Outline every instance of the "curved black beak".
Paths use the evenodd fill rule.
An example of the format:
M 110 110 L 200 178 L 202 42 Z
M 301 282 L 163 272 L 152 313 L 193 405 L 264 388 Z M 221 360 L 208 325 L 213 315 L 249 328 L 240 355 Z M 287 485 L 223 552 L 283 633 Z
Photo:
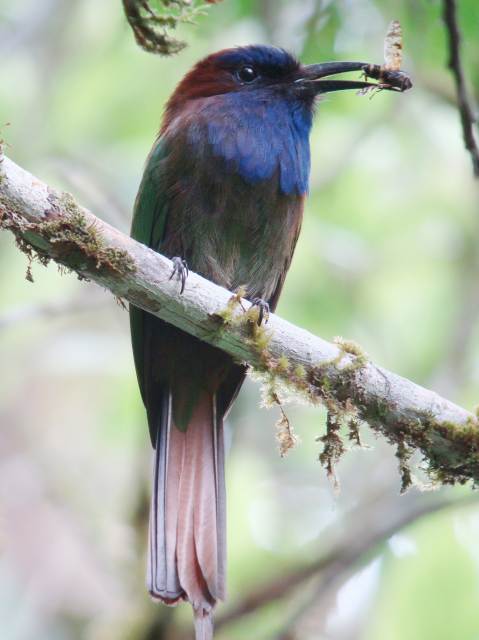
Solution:
M 323 80 L 323 78 L 341 73 L 352 71 L 363 71 L 369 64 L 364 62 L 324 62 L 326 63 L 312 64 L 303 66 L 300 71 L 301 76 L 294 82 L 299 86 L 310 91 L 315 95 L 328 92 L 350 89 L 361 89 L 378 86 L 374 83 L 363 81 L 333 80 Z

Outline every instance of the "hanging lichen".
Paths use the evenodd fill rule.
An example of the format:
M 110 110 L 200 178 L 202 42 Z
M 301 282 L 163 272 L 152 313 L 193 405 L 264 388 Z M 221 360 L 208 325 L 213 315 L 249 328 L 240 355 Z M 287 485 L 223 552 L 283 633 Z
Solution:
M 168 56 L 178 53 L 186 46 L 185 42 L 173 37 L 171 31 L 176 30 L 179 25 L 187 23 L 192 24 L 200 16 L 205 14 L 208 5 L 192 0 L 122 0 L 126 17 L 133 31 L 136 41 L 141 48 L 148 52 Z M 215 4 L 221 0 L 204 0 L 209 4 Z
M 339 461 L 346 450 L 341 435 L 341 422 L 338 415 L 332 411 L 328 411 L 326 421 L 326 434 L 317 439 L 325 445 L 319 456 L 319 460 L 326 470 L 328 477 L 331 481 L 335 489 L 339 491 L 339 481 L 336 472 L 336 467 Z

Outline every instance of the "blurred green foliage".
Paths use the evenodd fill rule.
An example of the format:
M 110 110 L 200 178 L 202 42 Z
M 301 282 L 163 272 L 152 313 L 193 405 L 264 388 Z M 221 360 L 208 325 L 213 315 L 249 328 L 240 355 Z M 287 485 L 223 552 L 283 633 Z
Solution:
M 0 122 L 10 157 L 47 181 L 72 193 L 95 212 L 126 232 L 144 160 L 158 129 L 164 103 L 180 78 L 199 57 L 226 46 L 268 41 L 295 51 L 306 62 L 351 58 L 381 63 L 383 35 L 391 18 L 401 19 L 405 40 L 405 69 L 411 72 L 416 88 L 405 95 L 331 95 L 319 107 L 312 138 L 311 192 L 300 239 L 278 312 L 289 320 L 328 339 L 340 334 L 361 344 L 374 360 L 471 408 L 476 402 L 479 377 L 478 189 L 464 148 L 447 61 L 446 41 L 439 0 L 278 0 L 223 0 L 194 26 L 182 25 L 177 36 L 190 44 L 174 59 L 150 56 L 136 45 L 118 1 L 72 0 L 0 0 Z M 154 617 L 189 625 L 189 612 L 181 608 L 171 613 L 150 603 L 143 586 L 146 499 L 150 470 L 149 442 L 130 353 L 127 316 L 107 294 L 49 267 L 33 266 L 34 285 L 24 281 L 26 263 L 8 234 L 0 234 L 0 474 L 1 498 L 0 619 L 2 637 L 8 640 L 146 638 Z M 314 438 L 324 430 L 324 413 L 306 406 L 289 406 L 288 414 L 303 442 L 284 460 L 279 459 L 274 440 L 274 411 L 259 409 L 258 387 L 248 382 L 235 407 L 229 425 L 229 606 L 269 577 L 282 576 L 315 557 L 345 527 L 344 515 L 351 507 L 365 505 L 358 531 L 365 535 L 384 515 L 380 506 L 370 514 L 373 496 L 404 510 L 417 491 L 400 498 L 394 451 L 363 433 L 373 450 L 349 452 L 340 466 L 342 493 L 335 497 L 317 460 L 319 449 Z M 301 632 L 300 639 L 469 640 L 479 637 L 479 570 L 477 548 L 477 510 L 448 510 L 425 519 L 372 551 L 331 587 L 329 601 L 311 604 L 313 622 Z M 308 582 L 297 594 L 223 628 L 218 638 L 277 638 L 313 588 Z M 479 4 L 474 0 L 458 2 L 466 71 L 472 94 L 479 98 Z

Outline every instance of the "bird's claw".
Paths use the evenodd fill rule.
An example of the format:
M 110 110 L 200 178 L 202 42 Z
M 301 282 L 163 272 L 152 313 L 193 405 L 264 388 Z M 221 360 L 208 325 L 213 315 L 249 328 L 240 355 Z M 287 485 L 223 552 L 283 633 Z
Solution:
M 260 298 L 254 298 L 251 302 L 252 307 L 257 307 L 259 311 L 257 324 L 260 326 L 264 319 L 266 325 L 268 321 L 270 313 L 270 308 L 268 302 Z
M 176 275 L 178 281 L 182 281 L 181 282 L 180 294 L 182 294 L 185 288 L 186 280 L 189 274 L 188 266 L 186 260 L 179 257 L 173 257 L 172 260 L 173 265 L 173 269 L 169 279 L 170 280 Z

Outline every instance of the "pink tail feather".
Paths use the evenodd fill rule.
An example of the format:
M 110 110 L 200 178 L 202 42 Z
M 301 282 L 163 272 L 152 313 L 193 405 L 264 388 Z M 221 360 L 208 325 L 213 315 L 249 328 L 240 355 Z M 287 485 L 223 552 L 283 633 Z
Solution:
M 217 419 L 215 397 L 204 394 L 195 408 L 190 422 L 186 431 L 179 431 L 171 417 L 171 395 L 164 404 L 155 455 L 155 478 L 150 517 L 150 548 L 147 581 L 150 594 L 168 604 L 175 604 L 181 600 L 188 600 L 194 608 L 196 640 L 210 640 L 213 636 L 212 613 L 217 600 L 225 598 L 225 511 L 224 452 L 222 418 Z

